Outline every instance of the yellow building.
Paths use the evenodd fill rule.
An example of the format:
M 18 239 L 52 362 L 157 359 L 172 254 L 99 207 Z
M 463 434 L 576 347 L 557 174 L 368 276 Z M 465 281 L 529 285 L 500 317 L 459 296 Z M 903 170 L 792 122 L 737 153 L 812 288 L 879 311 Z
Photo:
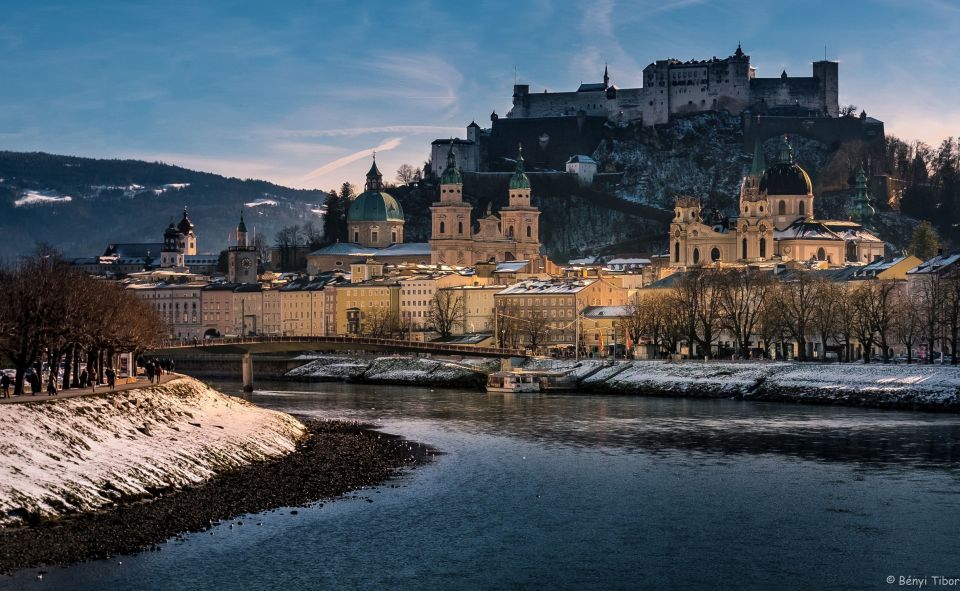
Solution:
M 439 290 L 453 286 L 467 285 L 473 283 L 473 278 L 456 273 L 433 273 L 405 276 L 398 279 L 400 285 L 399 304 L 399 319 L 410 332 L 427 331 L 432 330 L 431 319 L 434 298 Z
M 183 284 L 150 283 L 146 284 L 131 284 L 128 288 L 137 296 L 150 304 L 165 322 L 168 330 L 168 336 L 177 339 L 196 339 L 201 338 L 203 333 L 202 322 L 202 300 L 201 295 L 206 284 L 205 282 L 190 282 Z
M 279 289 L 281 305 L 281 326 L 282 334 L 286 336 L 321 336 L 326 334 L 325 327 L 325 297 L 324 286 L 328 283 L 326 279 L 312 280 L 305 278 L 292 281 L 283 287 Z
M 282 335 L 282 310 L 281 295 L 279 289 L 274 288 L 262 290 L 262 306 L 263 316 L 262 320 L 263 324 L 260 334 L 270 336 L 278 336 Z
M 334 287 L 329 287 L 324 291 L 335 292 L 335 334 L 343 336 L 348 335 L 386 336 L 393 333 L 399 325 L 399 304 L 401 287 L 396 277 L 378 277 L 362 282 L 340 284 Z
M 236 334 L 233 316 L 233 291 L 236 285 L 219 283 L 206 286 L 201 292 L 201 303 L 203 314 L 203 326 L 204 336 L 211 337 L 217 337 L 232 334 Z
M 586 354 L 610 355 L 616 345 L 617 356 L 623 356 L 628 349 L 627 342 L 626 320 L 631 314 L 629 306 L 621 305 L 614 306 L 589 306 L 583 310 L 580 326 L 581 340 L 584 344 Z
M 264 330 L 263 307 L 263 291 L 261 285 L 254 283 L 234 285 L 232 304 L 232 315 L 233 325 L 230 334 L 241 336 L 262 335 Z
M 506 288 L 506 285 L 462 285 L 453 287 L 444 287 L 441 291 L 448 292 L 453 300 L 459 305 L 461 309 L 459 322 L 455 325 L 453 333 L 455 335 L 495 332 L 495 295 Z

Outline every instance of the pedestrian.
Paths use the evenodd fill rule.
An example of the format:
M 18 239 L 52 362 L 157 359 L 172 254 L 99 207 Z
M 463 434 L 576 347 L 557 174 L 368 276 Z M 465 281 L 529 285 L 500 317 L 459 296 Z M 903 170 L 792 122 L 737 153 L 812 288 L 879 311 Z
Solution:
M 0 387 L 2 387 L 2 398 L 9 398 L 9 390 L 11 381 L 9 376 L 6 372 L 2 372 L 2 376 L 0 376 Z
M 109 390 L 115 390 L 116 380 L 115 382 L 116 375 L 115 371 L 111 368 L 108 367 L 105 371 L 108 383 Z
M 86 369 L 83 369 L 80 374 L 80 378 L 79 379 L 80 383 L 80 387 L 83 388 L 88 387 L 89 376 Z
M 173 359 L 170 359 L 169 361 L 169 365 L 168 369 L 171 373 L 174 371 L 175 363 Z
M 154 365 L 151 361 L 147 361 L 145 365 L 145 371 L 148 381 L 148 382 L 152 383 L 154 378 L 155 369 Z
M 96 388 L 98 381 L 98 376 L 96 368 L 91 368 L 89 373 L 89 377 L 90 383 L 92 390 L 92 392 L 96 392 Z
M 40 392 L 41 388 L 41 384 L 39 376 L 36 371 L 32 371 L 29 377 L 29 381 L 31 389 L 31 395 L 36 396 Z
M 155 369 L 156 379 L 156 383 L 159 384 L 161 383 L 161 377 L 163 373 L 163 369 L 161 365 L 161 364 L 158 363 Z
M 50 376 L 52 377 L 48 380 L 47 389 L 47 396 L 57 396 L 57 382 L 56 377 Z

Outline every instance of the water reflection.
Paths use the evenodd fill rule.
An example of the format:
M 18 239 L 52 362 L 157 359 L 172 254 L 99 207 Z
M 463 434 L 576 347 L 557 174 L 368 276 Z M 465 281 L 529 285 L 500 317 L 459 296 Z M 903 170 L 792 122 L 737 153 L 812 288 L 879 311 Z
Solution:
M 865 409 L 735 401 L 605 396 L 487 394 L 475 391 L 359 386 L 344 384 L 280 384 L 249 396 L 257 404 L 308 415 L 333 416 L 378 423 L 418 420 L 435 422 L 467 433 L 505 435 L 549 446 L 604 447 L 615 453 L 641 452 L 658 454 L 695 451 L 714 455 L 773 454 L 827 462 L 854 462 L 871 469 L 902 468 L 957 469 L 960 456 L 960 416 Z M 238 392 L 237 384 L 220 384 L 227 391 Z

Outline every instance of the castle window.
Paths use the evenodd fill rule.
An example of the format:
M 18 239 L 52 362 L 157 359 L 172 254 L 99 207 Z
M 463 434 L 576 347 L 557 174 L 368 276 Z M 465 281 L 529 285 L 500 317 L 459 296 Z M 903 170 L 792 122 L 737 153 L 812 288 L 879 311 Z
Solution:
M 693 252 L 693 262 L 695 265 L 700 263 L 700 253 L 698 248 L 695 248 Z
M 439 233 L 441 234 L 445 233 L 445 222 L 441 221 L 439 225 Z
M 675 243 L 674 262 L 679 262 L 680 258 L 680 244 L 681 243 L 677 242 Z
M 800 201 L 799 206 L 799 214 L 802 216 L 806 215 L 805 214 L 805 203 L 804 201 Z
M 780 200 L 778 206 L 778 214 L 781 215 L 785 215 L 786 213 L 786 203 L 784 200 Z
M 766 242 L 765 238 L 761 238 L 759 242 L 759 255 L 762 259 L 766 257 Z
M 721 256 L 721 254 L 718 248 L 714 247 L 711 251 L 711 260 L 715 262 L 720 260 Z
M 747 241 L 745 237 L 742 241 L 742 254 L 741 258 L 744 259 L 748 258 L 747 251 Z

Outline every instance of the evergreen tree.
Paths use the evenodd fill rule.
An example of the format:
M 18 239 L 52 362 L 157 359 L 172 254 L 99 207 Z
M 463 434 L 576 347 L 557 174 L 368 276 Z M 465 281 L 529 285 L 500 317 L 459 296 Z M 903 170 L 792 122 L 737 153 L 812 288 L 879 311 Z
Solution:
M 923 221 L 914 229 L 908 249 L 909 253 L 914 255 L 923 260 L 926 260 L 932 257 L 937 253 L 940 243 L 939 236 L 928 221 Z

